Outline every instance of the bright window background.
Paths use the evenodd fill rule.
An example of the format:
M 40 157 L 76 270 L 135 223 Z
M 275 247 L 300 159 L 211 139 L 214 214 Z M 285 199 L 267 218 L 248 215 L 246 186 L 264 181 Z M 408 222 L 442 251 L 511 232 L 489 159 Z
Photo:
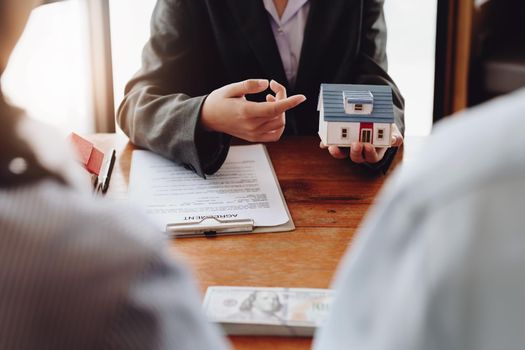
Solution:
M 91 90 L 89 52 L 87 25 L 87 13 L 84 0 L 72 0 L 66 2 L 43 6 L 34 10 L 24 33 L 11 58 L 9 65 L 2 78 L 2 85 L 6 96 L 14 104 L 24 108 L 30 116 L 55 126 L 65 134 L 74 131 L 85 134 L 93 132 L 94 126 L 91 110 Z
M 116 111 L 123 98 L 125 85 L 141 66 L 141 54 L 144 46 L 149 38 L 150 32 L 150 18 L 157 0 L 110 0 L 111 35 L 112 41 L 113 69 L 115 104 Z
M 389 72 L 404 96 L 406 105 L 405 111 L 406 131 L 406 136 L 424 136 L 430 133 L 432 125 L 434 82 L 436 23 L 437 15 L 437 0 L 386 0 L 385 5 L 385 12 L 388 30 L 388 39 L 387 50 L 389 61 Z

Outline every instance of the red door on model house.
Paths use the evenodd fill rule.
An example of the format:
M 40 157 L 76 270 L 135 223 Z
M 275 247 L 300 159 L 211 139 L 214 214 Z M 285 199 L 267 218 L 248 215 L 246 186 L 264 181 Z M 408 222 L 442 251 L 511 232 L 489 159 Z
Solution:
M 373 123 L 367 122 L 361 122 L 360 125 L 360 142 L 367 143 L 372 143 L 373 137 Z

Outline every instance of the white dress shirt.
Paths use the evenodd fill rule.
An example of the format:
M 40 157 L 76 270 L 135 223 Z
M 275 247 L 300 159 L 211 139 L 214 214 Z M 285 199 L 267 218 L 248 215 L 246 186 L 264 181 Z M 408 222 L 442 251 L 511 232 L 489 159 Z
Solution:
M 271 25 L 283 66 L 289 84 L 293 87 L 295 84 L 299 63 L 304 35 L 304 31 L 309 12 L 310 5 L 308 0 L 289 0 L 285 10 L 280 18 L 277 12 L 275 5 L 272 0 L 263 0 L 265 8 L 267 11 L 270 19 Z
M 502 98 L 438 125 L 418 160 L 403 166 L 388 183 L 342 264 L 336 279 L 336 299 L 330 316 L 315 339 L 314 349 L 407 350 L 459 349 L 464 350 L 525 349 L 525 184 L 525 89 L 508 97 Z

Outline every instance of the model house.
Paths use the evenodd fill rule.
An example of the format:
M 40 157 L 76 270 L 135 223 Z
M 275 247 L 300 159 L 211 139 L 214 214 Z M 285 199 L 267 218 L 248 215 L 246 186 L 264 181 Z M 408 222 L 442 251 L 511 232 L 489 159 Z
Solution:
M 320 114 L 319 125 L 319 135 L 324 145 L 334 145 L 346 147 L 355 141 L 370 143 L 378 147 L 389 147 L 391 142 L 391 130 L 394 119 L 392 92 L 390 86 L 378 85 L 322 84 L 319 97 L 318 110 Z

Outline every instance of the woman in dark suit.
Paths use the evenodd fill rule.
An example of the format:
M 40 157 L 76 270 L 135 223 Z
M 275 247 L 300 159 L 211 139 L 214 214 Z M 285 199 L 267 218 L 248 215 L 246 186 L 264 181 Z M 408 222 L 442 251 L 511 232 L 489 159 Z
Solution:
M 226 156 L 231 136 L 254 142 L 278 141 L 282 134 L 312 135 L 318 132 L 317 97 L 321 83 L 388 84 L 393 88 L 397 129 L 393 141 L 394 146 L 401 145 L 404 127 L 403 98 L 387 73 L 386 44 L 386 29 L 383 11 L 383 0 L 250 0 L 158 0 L 152 19 L 151 36 L 144 50 L 142 68 L 126 87 L 126 96 L 119 109 L 118 120 L 121 127 L 135 144 L 145 147 L 183 164 L 202 176 L 215 172 L 222 164 Z M 396 150 L 376 149 L 369 144 L 357 144 L 351 146 L 350 158 L 355 162 L 368 163 L 371 167 L 386 169 Z M 332 146 L 329 150 L 334 157 L 347 158 L 349 153 Z

